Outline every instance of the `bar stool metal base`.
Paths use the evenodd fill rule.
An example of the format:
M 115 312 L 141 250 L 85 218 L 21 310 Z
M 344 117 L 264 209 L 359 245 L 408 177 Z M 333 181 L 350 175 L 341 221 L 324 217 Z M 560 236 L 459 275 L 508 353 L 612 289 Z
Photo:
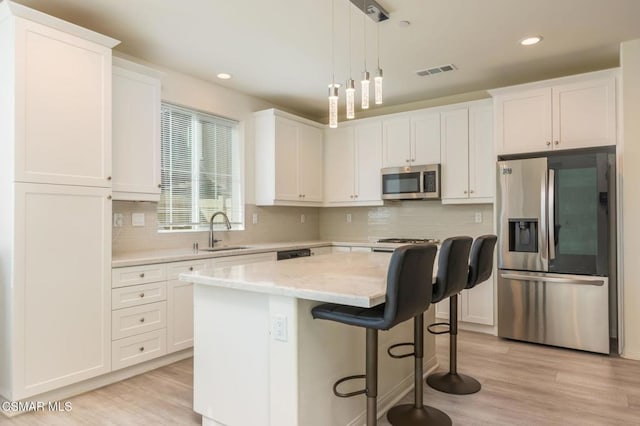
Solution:
M 395 426 L 415 426 L 419 425 L 440 426 L 447 426 L 452 425 L 452 421 L 449 416 L 440 410 L 429 406 L 417 407 L 413 404 L 406 404 L 393 407 L 387 412 L 387 418 L 390 423 Z
M 461 374 L 448 372 L 430 374 L 427 378 L 427 382 L 429 386 L 439 391 L 451 394 L 461 395 L 472 394 L 480 391 L 481 385 L 477 380 L 469 376 Z

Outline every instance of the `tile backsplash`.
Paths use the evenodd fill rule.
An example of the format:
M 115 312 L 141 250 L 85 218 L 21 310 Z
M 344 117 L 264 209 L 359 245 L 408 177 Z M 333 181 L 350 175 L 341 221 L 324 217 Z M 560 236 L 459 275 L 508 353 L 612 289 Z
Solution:
M 221 244 L 238 244 L 289 241 L 319 240 L 319 208 L 276 207 L 259 207 L 247 204 L 245 208 L 245 231 L 226 231 L 222 223 L 214 225 L 215 238 L 221 240 Z M 112 227 L 112 250 L 114 254 L 155 249 L 190 248 L 195 241 L 202 247 L 206 247 L 208 243 L 208 232 L 157 232 L 157 203 L 149 202 L 115 201 L 113 205 L 113 213 L 121 213 L 123 217 L 123 227 Z M 132 226 L 132 216 L 144 215 L 144 226 Z M 253 214 L 257 214 L 258 224 L 253 224 Z M 300 219 L 304 215 L 304 224 Z
M 474 237 L 488 233 L 493 233 L 493 204 L 463 205 L 446 205 L 433 201 L 407 201 L 390 203 L 380 207 L 358 207 L 330 208 L 320 209 L 319 235 L 321 239 L 341 241 L 358 240 L 375 241 L 380 238 L 398 237 L 403 238 L 431 238 L 444 239 L 451 236 L 460 235 L 468 235 Z M 475 222 L 478 218 L 480 223 Z
M 380 238 L 397 237 L 432 238 L 442 239 L 456 235 L 476 236 L 493 232 L 493 205 L 445 205 L 432 201 L 394 202 L 380 207 L 305 208 L 293 207 L 259 207 L 249 204 L 245 206 L 245 231 L 226 231 L 221 223 L 214 226 L 215 238 L 222 240 L 222 244 L 242 244 L 287 241 L 329 240 L 338 241 L 374 241 Z M 157 232 L 157 203 L 147 202 L 114 201 L 113 212 L 123 214 L 122 227 L 112 227 L 112 249 L 114 254 L 156 249 L 189 248 L 196 242 L 202 247 L 208 245 L 208 232 Z M 134 214 L 137 218 L 144 217 L 144 226 L 132 226 Z M 253 224 L 253 214 L 257 214 L 258 224 Z M 304 214 L 304 224 L 300 219 Z

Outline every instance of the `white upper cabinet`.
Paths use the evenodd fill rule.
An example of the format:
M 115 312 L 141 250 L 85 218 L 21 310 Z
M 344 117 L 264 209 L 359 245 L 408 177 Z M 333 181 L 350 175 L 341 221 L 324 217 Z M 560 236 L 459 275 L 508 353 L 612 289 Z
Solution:
M 409 165 L 435 164 L 440 163 L 440 112 L 426 111 L 420 113 L 399 115 L 392 118 L 383 120 L 383 167 L 401 167 Z
M 262 205 L 321 206 L 323 199 L 323 150 L 321 125 L 272 109 L 255 113 L 256 169 L 256 205 Z
M 16 18 L 14 30 L 14 61 L 2 67 L 14 66 L 15 122 L 15 181 L 20 182 L 61 184 L 106 187 L 111 187 L 111 50 L 116 41 L 100 35 L 103 44 L 81 38 L 64 31 L 21 18 Z M 14 8 L 19 5 L 12 4 L 8 7 Z M 7 79 L 10 75 L 1 78 Z
M 462 203 L 493 203 L 494 191 L 495 157 L 493 148 L 492 117 L 492 107 L 490 102 L 480 101 L 463 105 L 459 108 L 442 111 L 441 116 L 441 196 L 443 204 Z
M 381 178 L 380 171 L 382 163 L 382 127 L 380 121 L 371 120 L 342 126 L 337 129 L 325 129 L 325 206 L 345 206 L 354 205 L 365 206 L 382 205 L 381 192 Z
M 161 184 L 160 167 L 160 104 L 161 84 L 158 73 L 153 70 L 119 58 L 113 58 L 113 159 L 112 163 L 113 173 L 112 186 L 115 200 L 159 201 Z
M 563 149 L 583 148 L 616 144 L 616 70 L 603 71 L 525 85 L 493 90 L 496 137 L 496 146 L 499 154 L 513 154 Z

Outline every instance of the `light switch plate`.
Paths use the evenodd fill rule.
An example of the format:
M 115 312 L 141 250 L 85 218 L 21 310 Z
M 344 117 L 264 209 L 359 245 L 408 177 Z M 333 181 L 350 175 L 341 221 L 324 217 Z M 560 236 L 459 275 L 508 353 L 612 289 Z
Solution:
M 475 218 L 475 223 L 482 223 L 482 212 L 476 210 L 474 220 Z
M 132 216 L 132 226 L 137 226 L 142 227 L 140 226 L 145 226 L 145 217 L 144 213 L 133 213 Z
M 258 224 L 258 213 L 253 213 L 252 218 L 252 222 L 254 225 Z

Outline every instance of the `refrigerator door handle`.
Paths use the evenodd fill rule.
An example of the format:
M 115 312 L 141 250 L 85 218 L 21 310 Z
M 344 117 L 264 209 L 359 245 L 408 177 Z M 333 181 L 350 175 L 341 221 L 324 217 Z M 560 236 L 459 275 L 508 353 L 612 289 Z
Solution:
M 549 169 L 548 194 L 548 202 L 549 210 L 548 229 L 549 251 L 549 260 L 554 260 L 556 256 L 556 252 L 555 247 L 556 244 L 555 239 L 555 169 Z
M 553 283 L 564 284 L 574 284 L 583 285 L 600 286 L 604 285 L 604 280 L 599 278 L 587 279 L 583 277 L 577 278 L 566 278 L 543 276 L 519 274 L 515 273 L 500 273 L 501 277 L 505 279 L 519 280 L 524 281 L 536 281 Z

